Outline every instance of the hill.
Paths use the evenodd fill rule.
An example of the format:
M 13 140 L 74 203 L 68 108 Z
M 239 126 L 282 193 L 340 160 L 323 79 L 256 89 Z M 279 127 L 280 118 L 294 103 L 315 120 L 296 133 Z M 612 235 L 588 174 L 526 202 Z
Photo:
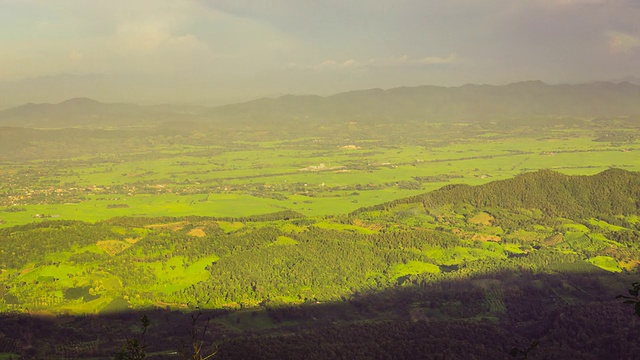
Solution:
M 538 80 L 498 86 L 470 84 L 458 87 L 421 86 L 417 87 L 402 87 L 385 90 L 375 89 L 352 91 L 325 97 L 312 95 L 302 96 L 287 95 L 275 99 L 269 98 L 211 108 L 167 105 L 153 106 L 142 106 L 130 104 L 108 104 L 85 98 L 76 98 L 57 104 L 28 104 L 0 111 L 0 126 L 14 126 L 44 128 L 88 126 L 95 127 L 145 125 L 167 122 L 196 121 L 225 128 L 238 128 L 247 127 L 271 130 L 284 127 L 317 127 L 329 124 L 354 121 L 366 123 L 405 123 L 414 121 L 440 123 L 471 123 L 493 121 L 509 122 L 564 121 L 568 118 L 590 118 L 640 115 L 640 86 L 627 82 L 615 83 L 601 82 L 573 85 L 548 85 Z
M 8 109 L 0 112 L 0 126 L 26 127 L 33 128 L 55 128 L 76 127 L 80 126 L 89 127 L 134 126 L 147 125 L 172 120 L 179 120 L 190 117 L 190 113 L 196 108 L 166 105 L 144 106 L 122 103 L 103 103 L 89 98 L 73 98 L 57 104 L 37 104 L 31 103 Z
M 529 209 L 540 209 L 548 216 L 574 219 L 621 214 L 629 215 L 637 213 L 640 208 L 640 174 L 613 168 L 592 176 L 570 176 L 549 170 L 542 170 L 522 174 L 511 179 L 492 182 L 479 186 L 451 185 L 429 193 L 380 205 L 367 209 L 359 209 L 356 213 L 371 210 L 388 210 L 403 204 L 419 203 L 426 209 L 442 206 L 446 204 L 467 204 L 477 208 L 500 208 L 508 210 Z
M 567 117 L 586 118 L 640 114 L 640 86 L 627 83 L 616 84 L 604 82 L 574 85 L 548 85 L 539 81 L 530 81 L 500 86 L 480 85 L 466 85 L 459 87 L 439 87 L 435 86 L 403 87 L 386 90 L 374 89 L 348 92 L 326 97 L 312 96 L 285 96 L 275 99 L 261 99 L 244 103 L 217 107 L 208 112 L 207 116 L 221 122 L 232 120 L 248 125 L 262 122 L 263 126 L 288 123 L 361 121 L 366 122 L 396 122 L 417 121 L 442 122 L 511 121 L 515 119 L 560 118 Z

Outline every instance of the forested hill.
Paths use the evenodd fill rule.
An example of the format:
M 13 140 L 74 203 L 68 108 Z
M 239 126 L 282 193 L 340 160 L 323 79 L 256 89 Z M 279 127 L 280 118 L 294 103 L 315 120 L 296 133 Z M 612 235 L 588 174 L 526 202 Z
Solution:
M 308 122 L 313 120 L 334 121 L 388 122 L 415 121 L 446 122 L 507 121 L 523 118 L 532 119 L 550 117 L 565 117 L 584 118 L 640 114 L 640 87 L 626 82 L 615 84 L 606 82 L 572 85 L 549 85 L 536 80 L 499 86 L 481 85 L 466 85 L 458 87 L 441 87 L 435 86 L 403 87 L 386 90 L 374 89 L 348 92 L 326 97 L 314 96 L 285 96 L 275 99 L 266 98 L 253 101 L 214 108 L 207 115 L 214 120 L 223 121 L 231 119 L 249 124 L 253 123 L 266 124 L 273 123 L 280 124 L 293 120 Z
M 355 213 L 373 210 L 388 210 L 401 204 L 422 203 L 425 209 L 435 208 L 447 204 L 468 204 L 478 208 L 499 208 L 511 210 L 524 209 L 541 209 L 547 216 L 574 219 L 620 215 L 638 214 L 640 207 L 640 173 L 613 168 L 591 176 L 569 176 L 550 170 L 542 170 L 523 174 L 507 180 L 497 181 L 478 186 L 460 185 L 450 185 L 432 192 L 358 210 Z

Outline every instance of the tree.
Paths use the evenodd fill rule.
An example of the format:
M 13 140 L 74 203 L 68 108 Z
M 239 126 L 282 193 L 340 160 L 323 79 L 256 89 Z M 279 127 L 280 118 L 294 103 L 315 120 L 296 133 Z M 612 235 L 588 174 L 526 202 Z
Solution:
M 519 348 L 514 347 L 510 352 L 510 355 L 515 358 L 521 356 L 522 356 L 522 359 L 528 359 L 528 356 L 531 351 L 536 348 L 539 342 L 537 341 L 533 341 L 529 347 L 527 349 L 523 350 Z
M 144 339 L 147 329 L 150 325 L 150 321 L 145 313 L 140 320 L 143 326 L 143 330 L 141 334 L 137 337 L 132 339 L 128 339 L 119 352 L 115 355 L 114 360 L 141 360 L 146 358 L 146 345 Z
M 636 316 L 640 316 L 640 300 L 639 296 L 640 290 L 640 282 L 634 282 L 631 287 L 628 291 L 629 295 L 620 295 L 616 296 L 616 299 L 623 299 L 623 303 L 632 305 L 634 308 L 634 312 Z
M 217 352 L 217 348 L 207 355 L 202 354 L 204 351 L 205 339 L 210 323 L 211 318 L 207 317 L 206 321 L 203 326 L 198 323 L 202 314 L 201 310 L 196 312 L 191 314 L 191 321 L 189 331 L 189 344 L 183 344 L 182 356 L 186 360 L 206 360 L 212 358 Z M 214 345 L 212 340 L 209 345 L 211 347 Z

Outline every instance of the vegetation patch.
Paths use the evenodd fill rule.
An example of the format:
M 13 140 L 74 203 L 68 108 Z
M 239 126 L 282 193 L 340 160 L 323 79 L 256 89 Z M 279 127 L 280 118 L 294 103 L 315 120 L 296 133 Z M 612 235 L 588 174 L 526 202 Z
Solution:
M 294 239 L 291 238 L 286 236 L 278 236 L 276 240 L 272 243 L 270 245 L 278 246 L 297 245 L 299 242 Z
M 619 231 L 627 229 L 625 227 L 619 226 L 611 224 L 603 220 L 601 220 L 592 218 L 588 220 L 589 224 L 611 231 Z
M 219 221 L 217 222 L 219 226 L 224 232 L 229 233 L 236 231 L 245 227 L 245 224 L 241 222 L 237 222 Z
M 132 243 L 126 241 L 116 240 L 101 240 L 96 243 L 97 247 L 105 252 L 110 255 L 113 256 L 125 250 L 130 247 Z
M 127 300 L 126 300 L 122 297 L 117 297 L 113 299 L 103 308 L 100 311 L 101 314 L 107 314 L 120 313 L 128 310 L 129 308 L 129 304 Z
M 560 233 L 556 234 L 555 234 L 548 237 L 543 240 L 544 245 L 549 246 L 553 246 L 558 244 L 564 241 L 564 235 Z
M 563 224 L 563 229 L 567 231 L 589 233 L 590 231 L 588 227 L 582 224 L 573 223 L 569 223 L 567 224 Z
M 621 272 L 622 270 L 617 260 L 609 256 L 596 256 L 588 259 L 589 262 L 598 267 L 607 271 L 614 272 Z
M 165 229 L 173 231 L 178 231 L 182 229 L 186 226 L 187 222 L 182 221 L 180 222 L 176 222 L 164 224 L 155 224 L 147 225 L 146 228 L 153 229 Z
M 320 221 L 313 224 L 313 226 L 324 229 L 331 229 L 343 231 L 353 231 L 358 233 L 367 234 L 373 234 L 377 232 L 369 228 L 355 225 L 337 223 L 333 222 L 324 221 Z
M 410 262 L 395 265 L 393 268 L 393 272 L 392 279 L 395 280 L 401 277 L 409 275 L 415 275 L 425 273 L 440 273 L 440 267 L 436 265 L 419 261 L 408 261 Z
M 481 212 L 469 218 L 468 222 L 471 224 L 482 225 L 487 226 L 491 226 L 495 218 L 491 215 L 485 212 Z
M 126 238 L 123 240 L 130 244 L 134 244 L 138 242 L 139 240 L 140 242 L 140 238 Z
M 74 300 L 83 299 L 84 302 L 92 301 L 100 297 L 90 293 L 91 286 L 89 286 L 85 286 L 83 287 L 79 287 L 69 288 L 64 291 L 64 295 L 65 299 L 70 300 Z
M 191 229 L 188 233 L 188 235 L 196 237 L 205 237 L 206 235 L 205 231 L 201 228 L 193 228 L 195 229 Z
M 619 263 L 620 267 L 624 269 L 629 272 L 636 271 L 640 268 L 640 260 L 631 260 L 629 261 L 620 261 Z

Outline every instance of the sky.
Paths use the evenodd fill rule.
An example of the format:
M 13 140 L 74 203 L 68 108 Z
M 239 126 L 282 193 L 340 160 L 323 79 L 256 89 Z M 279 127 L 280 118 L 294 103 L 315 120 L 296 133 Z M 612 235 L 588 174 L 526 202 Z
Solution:
M 578 83 L 640 75 L 640 0 L 0 0 L 0 99 L 0 107 L 26 102 L 59 102 L 71 97 L 84 96 L 107 102 L 174 103 L 211 105 L 286 94 L 328 94 L 357 89 L 426 85 L 458 86 L 467 83 L 501 84 L 529 80 L 541 80 L 548 83 Z

